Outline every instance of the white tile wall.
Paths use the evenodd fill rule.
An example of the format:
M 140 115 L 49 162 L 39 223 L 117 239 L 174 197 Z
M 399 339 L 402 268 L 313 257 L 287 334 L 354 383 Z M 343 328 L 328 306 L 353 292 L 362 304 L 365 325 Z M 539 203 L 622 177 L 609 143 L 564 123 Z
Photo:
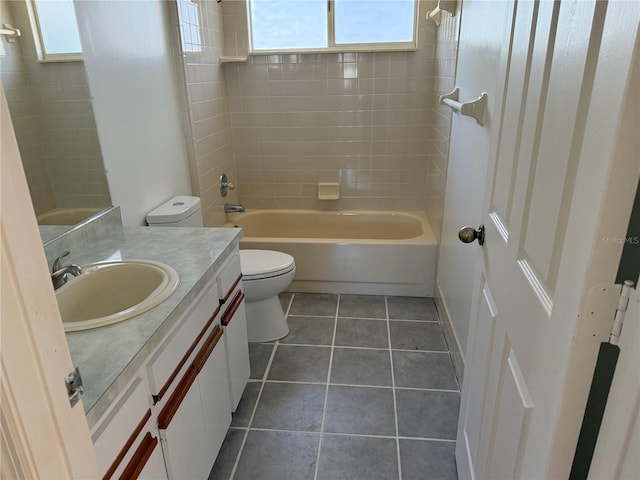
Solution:
M 225 67 L 231 124 L 241 203 L 250 208 L 393 209 L 428 210 L 440 194 L 438 168 L 442 163 L 438 146 L 442 141 L 442 121 L 436 114 L 435 97 L 437 82 L 434 60 L 437 46 L 435 24 L 423 18 L 433 3 L 422 2 L 420 10 L 418 51 L 412 52 L 322 54 L 251 56 L 247 64 L 230 64 Z M 341 198 L 336 201 L 318 201 L 316 187 L 317 182 L 340 182 Z
M 8 43 L 3 40 L 5 55 L 1 61 L 2 79 L 9 105 L 36 213 L 42 213 L 56 207 L 103 207 L 111 204 L 83 62 L 38 63 L 24 2 L 1 2 L 4 21 L 20 26 L 23 35 L 16 43 Z
M 219 56 L 223 54 L 222 5 L 212 1 L 202 1 L 178 0 L 180 23 L 180 30 L 184 40 L 186 31 L 191 32 L 188 44 L 182 46 L 184 72 L 186 80 L 190 130 L 193 149 L 193 171 L 197 178 L 193 192 L 201 197 L 205 226 L 221 226 L 226 220 L 223 208 L 224 203 L 238 203 L 237 191 L 231 191 L 225 199 L 221 197 L 218 188 L 218 178 L 224 171 L 232 182 L 236 182 L 237 178 L 231 143 L 230 117 L 228 107 L 224 66 L 219 64 Z M 199 32 L 199 38 L 192 33 Z

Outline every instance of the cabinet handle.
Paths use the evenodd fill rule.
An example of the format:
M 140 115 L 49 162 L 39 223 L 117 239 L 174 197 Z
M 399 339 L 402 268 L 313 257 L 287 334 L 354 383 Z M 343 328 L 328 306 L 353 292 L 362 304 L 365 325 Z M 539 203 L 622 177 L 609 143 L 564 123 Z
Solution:
M 152 436 L 150 432 L 147 432 L 140 445 L 134 454 L 129 463 L 119 478 L 122 480 L 130 480 L 137 479 L 153 452 L 158 443 L 158 439 Z
M 166 404 L 161 411 L 158 417 L 158 427 L 163 430 L 167 429 L 171 421 L 191 387 L 197 377 L 198 372 L 193 365 L 190 365 L 181 381 L 178 384 L 175 390 L 168 400 Z
M 236 295 L 230 307 L 223 313 L 221 318 L 221 322 L 223 326 L 228 326 L 233 318 L 242 301 L 245 297 L 242 291 L 240 289 Z
M 152 396 L 155 405 L 157 403 L 161 400 L 178 374 L 201 339 L 220 311 L 220 306 L 218 306 L 213 313 L 201 331 L 186 352 L 165 383 L 158 393 Z
M 203 346 L 194 359 L 193 366 L 197 372 L 200 372 L 223 334 L 223 331 L 219 325 L 216 325 L 214 329 L 210 335 L 207 339 Z
M 143 429 L 147 422 L 151 417 L 151 410 L 149 409 L 144 416 L 128 439 L 124 446 L 103 477 L 103 480 L 107 480 L 111 478 L 131 447 L 135 440 Z
M 230 289 L 226 293 L 224 298 L 219 300 L 220 305 L 222 305 L 227 302 L 227 301 L 234 290 L 241 280 L 242 278 L 242 274 L 240 274 Z

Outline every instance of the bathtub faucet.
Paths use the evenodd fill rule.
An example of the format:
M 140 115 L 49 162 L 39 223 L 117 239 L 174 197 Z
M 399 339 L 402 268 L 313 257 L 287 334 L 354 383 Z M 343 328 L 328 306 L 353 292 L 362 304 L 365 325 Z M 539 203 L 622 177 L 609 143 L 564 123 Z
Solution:
M 225 204 L 224 207 L 224 212 L 227 213 L 240 213 L 245 212 L 245 208 L 243 205 L 239 204 Z

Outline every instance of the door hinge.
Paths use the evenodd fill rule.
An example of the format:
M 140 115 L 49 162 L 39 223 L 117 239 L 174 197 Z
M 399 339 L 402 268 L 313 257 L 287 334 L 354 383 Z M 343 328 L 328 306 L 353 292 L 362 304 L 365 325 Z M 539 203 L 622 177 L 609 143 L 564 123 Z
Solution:
M 82 397 L 84 393 L 82 378 L 79 371 L 79 367 L 75 367 L 73 371 L 65 377 L 64 381 L 66 387 L 69 400 L 71 407 L 74 407 Z
M 618 345 L 620 336 L 624 321 L 625 316 L 629 302 L 630 292 L 634 285 L 633 281 L 628 280 L 624 281 L 620 295 L 618 299 L 618 303 L 614 317 L 614 321 L 611 333 L 610 332 L 609 342 L 613 345 Z

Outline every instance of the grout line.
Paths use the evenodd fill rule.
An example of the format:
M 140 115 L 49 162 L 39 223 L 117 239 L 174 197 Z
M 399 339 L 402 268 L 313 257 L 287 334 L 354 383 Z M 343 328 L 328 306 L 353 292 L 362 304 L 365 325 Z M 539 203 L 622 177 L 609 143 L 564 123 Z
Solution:
M 398 476 L 399 480 L 402 480 L 402 473 L 400 451 L 399 431 L 398 422 L 398 412 L 396 394 L 394 369 L 393 360 L 393 353 L 391 339 L 389 312 L 387 298 L 385 295 L 385 305 L 387 321 L 386 323 L 387 329 L 389 353 L 391 372 L 393 403 L 394 410 L 395 432 L 395 436 L 398 470 Z
M 303 315 L 297 314 L 287 314 L 288 317 L 301 318 L 335 318 L 347 320 L 369 320 L 386 322 L 387 321 L 397 322 L 416 323 L 441 324 L 440 320 L 427 320 L 411 319 L 389 318 L 390 319 L 382 318 L 358 317 L 337 316 L 321 315 L 313 315 L 307 314 Z
M 284 311 L 285 316 L 285 320 L 289 313 L 289 312 L 293 303 L 293 300 L 295 296 L 295 293 L 292 293 L 291 297 L 287 306 L 286 311 Z
M 343 436 L 369 438 L 377 438 L 396 439 L 396 436 L 351 433 L 335 432 L 324 432 L 324 436 Z M 254 427 L 249 429 L 255 431 L 287 433 L 303 433 L 319 435 L 320 431 L 293 430 L 269 428 L 258 428 Z M 427 441 L 449 443 L 455 443 L 456 439 L 446 439 L 425 437 L 398 436 L 398 439 L 404 440 Z M 230 429 L 235 430 L 249 430 L 248 428 L 246 427 L 231 426 Z
M 313 385 L 325 385 L 341 387 L 366 388 L 391 389 L 395 388 L 397 390 L 410 390 L 432 392 L 459 393 L 459 390 L 455 389 L 442 389 L 418 387 L 407 387 L 388 385 L 355 384 L 352 384 L 329 382 L 293 381 L 285 380 L 265 380 L 264 383 L 279 384 Z M 257 381 L 253 382 L 257 384 Z
M 229 480 L 233 480 L 235 476 L 240 459 L 245 447 L 249 432 L 251 428 L 264 387 L 269 372 L 278 347 L 278 342 L 276 341 L 271 353 L 269 360 L 261 381 L 261 385 L 248 423 L 246 429 L 240 448 L 237 455 L 230 475 Z
M 331 347 L 328 372 L 327 376 L 322 418 L 319 443 L 314 474 L 314 480 L 317 480 L 319 468 L 321 450 L 325 424 L 328 396 L 330 384 L 335 342 L 337 330 L 337 322 L 340 300 L 340 295 L 338 295 L 335 315 L 334 318 L 334 326 Z

